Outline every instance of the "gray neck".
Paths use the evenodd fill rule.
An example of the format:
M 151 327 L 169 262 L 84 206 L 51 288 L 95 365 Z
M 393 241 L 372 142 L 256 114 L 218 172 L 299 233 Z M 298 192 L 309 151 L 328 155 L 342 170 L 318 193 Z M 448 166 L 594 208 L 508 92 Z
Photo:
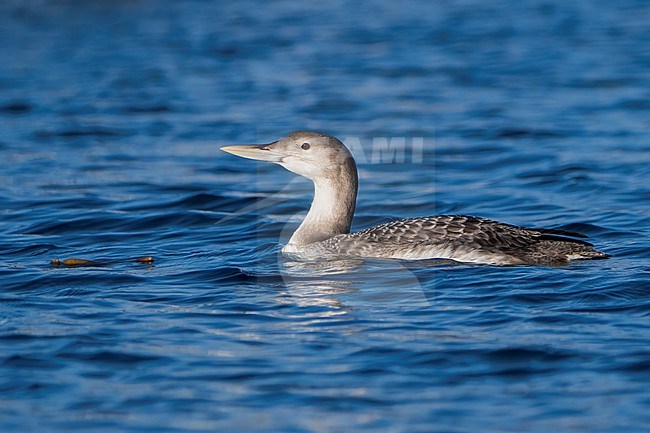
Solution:
M 349 233 L 354 213 L 358 186 L 357 170 L 354 161 L 350 156 L 343 164 L 339 166 L 326 176 L 314 179 L 315 194 L 309 211 L 306 217 L 289 241 L 288 245 L 298 247 L 325 240 L 340 234 Z

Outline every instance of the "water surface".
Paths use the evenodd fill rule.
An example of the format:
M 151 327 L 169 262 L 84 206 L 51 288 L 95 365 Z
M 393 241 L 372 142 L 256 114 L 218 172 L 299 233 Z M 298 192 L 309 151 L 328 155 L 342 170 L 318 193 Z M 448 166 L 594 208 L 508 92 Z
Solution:
M 3 432 L 350 431 L 466 432 L 485 431 L 635 432 L 647 430 L 650 374 L 649 296 L 650 146 L 650 10 L 644 1 L 551 3 L 543 1 L 373 2 L 331 1 L 317 8 L 306 2 L 141 1 L 126 2 L 6 1 L 0 5 L 0 282 L 0 428 Z M 584 232 L 613 258 L 555 268 L 470 266 L 449 263 L 381 261 L 301 263 L 281 259 L 279 249 L 306 212 L 312 186 L 278 167 L 235 158 L 218 151 L 218 145 L 272 141 L 297 128 L 329 132 L 356 146 L 361 182 L 355 230 L 396 218 L 446 213 L 468 213 L 529 226 L 555 227 Z M 406 137 L 404 159 L 372 155 L 379 137 Z M 103 267 L 57 268 L 48 264 L 56 258 L 78 257 L 112 263 Z M 157 259 L 153 267 L 125 260 L 150 255 Z M 413 151 L 413 137 L 424 140 L 422 154 Z

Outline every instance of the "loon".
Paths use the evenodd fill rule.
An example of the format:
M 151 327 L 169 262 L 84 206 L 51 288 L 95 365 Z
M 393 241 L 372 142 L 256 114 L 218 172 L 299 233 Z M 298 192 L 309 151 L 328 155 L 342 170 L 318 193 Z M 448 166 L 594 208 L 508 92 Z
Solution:
M 563 230 L 520 227 L 484 218 L 465 215 L 443 215 L 402 219 L 382 224 L 351 234 L 350 229 L 355 209 L 358 186 L 357 168 L 351 153 L 341 141 L 331 135 L 306 131 L 296 131 L 279 140 L 266 145 L 241 145 L 220 147 L 222 151 L 245 158 L 276 163 L 288 170 L 311 180 L 315 191 L 309 212 L 282 250 L 285 255 L 310 260 L 327 257 L 379 258 L 412 260 L 429 259 L 446 259 L 466 263 L 497 265 L 560 265 L 576 259 L 603 259 L 610 256 L 593 248 L 592 244 L 578 238 L 586 238 L 583 234 Z

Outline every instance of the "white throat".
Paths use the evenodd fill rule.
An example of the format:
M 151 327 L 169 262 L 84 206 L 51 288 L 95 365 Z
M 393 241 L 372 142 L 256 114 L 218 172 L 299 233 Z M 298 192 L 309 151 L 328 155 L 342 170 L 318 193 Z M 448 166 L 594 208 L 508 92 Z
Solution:
M 353 161 L 350 157 L 349 162 L 345 164 L 331 176 L 316 178 L 314 182 L 314 197 L 308 213 L 304 220 L 283 249 L 284 252 L 296 252 L 306 245 L 316 242 L 323 241 L 337 235 L 349 233 L 355 209 L 357 190 L 357 171 Z

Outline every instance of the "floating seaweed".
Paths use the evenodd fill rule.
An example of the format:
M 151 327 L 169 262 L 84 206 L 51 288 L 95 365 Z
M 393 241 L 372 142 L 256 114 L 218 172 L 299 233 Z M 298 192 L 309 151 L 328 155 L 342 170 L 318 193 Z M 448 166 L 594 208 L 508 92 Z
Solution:
M 145 256 L 133 259 L 129 259 L 107 262 L 83 259 L 79 258 L 70 258 L 62 260 L 57 258 L 50 261 L 50 265 L 56 267 L 103 267 L 112 265 L 117 263 L 132 262 L 149 264 L 153 264 L 155 260 L 153 256 Z

